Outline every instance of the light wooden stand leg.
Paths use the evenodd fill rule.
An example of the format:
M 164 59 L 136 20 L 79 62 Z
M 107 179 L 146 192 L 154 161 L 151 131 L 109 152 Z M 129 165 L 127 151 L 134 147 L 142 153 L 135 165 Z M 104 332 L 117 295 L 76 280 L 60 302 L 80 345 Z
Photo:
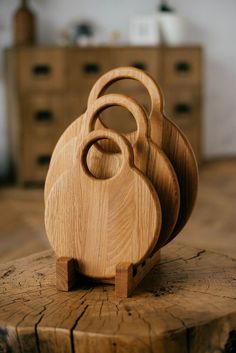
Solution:
M 69 291 L 76 285 L 77 279 L 78 274 L 76 272 L 74 259 L 67 257 L 61 257 L 56 260 L 56 288 L 61 291 Z
M 127 263 L 121 263 L 116 266 L 115 286 L 115 293 L 117 297 L 122 298 L 126 298 L 130 296 L 132 292 L 133 288 L 132 289 L 133 280 L 132 282 L 133 276 L 133 265 L 130 263 L 125 262 Z
M 128 298 L 132 293 L 137 286 L 148 273 L 160 260 L 160 250 L 148 258 L 135 268 L 132 263 L 122 263 L 118 264 L 116 268 L 115 283 L 115 293 L 118 298 Z

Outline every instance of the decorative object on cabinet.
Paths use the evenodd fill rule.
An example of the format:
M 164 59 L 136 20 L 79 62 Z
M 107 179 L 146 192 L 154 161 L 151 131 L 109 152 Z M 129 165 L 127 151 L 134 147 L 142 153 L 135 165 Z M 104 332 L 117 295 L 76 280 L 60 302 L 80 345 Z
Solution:
M 170 118 L 184 131 L 192 146 L 199 162 L 201 161 L 201 84 L 202 80 L 201 63 L 201 49 L 197 47 L 135 47 L 103 47 L 89 48 L 67 47 L 23 47 L 8 49 L 6 55 L 8 92 L 8 107 L 11 141 L 10 145 L 12 166 L 17 176 L 18 181 L 24 184 L 43 183 L 45 178 L 52 152 L 58 138 L 69 123 L 86 110 L 88 93 L 95 82 L 103 73 L 118 66 L 131 66 L 139 68 L 151 74 L 159 83 L 166 97 L 164 109 Z M 130 93 L 149 111 L 150 101 L 147 94 L 139 83 L 121 81 L 114 84 L 109 91 L 114 90 L 118 93 Z M 114 121 L 114 128 L 118 131 L 135 131 L 135 121 L 127 118 L 127 112 L 123 110 L 111 110 Z M 102 113 L 102 121 L 109 122 L 109 111 Z
M 187 35 L 186 22 L 184 18 L 178 13 L 168 5 L 166 1 L 161 1 L 161 4 L 159 6 L 158 17 L 161 39 L 164 45 L 175 46 L 182 45 L 186 43 Z
M 160 36 L 158 23 L 156 15 L 137 15 L 133 17 L 132 17 L 130 21 L 130 34 L 129 36 L 130 44 L 135 45 L 158 45 L 160 42 Z
M 98 79 L 90 93 L 86 112 L 69 125 L 59 140 L 54 151 L 45 183 L 45 225 L 48 238 L 57 256 L 57 289 L 68 291 L 80 276 L 101 282 L 111 283 L 115 281 L 116 295 L 123 298 L 129 296 L 134 288 L 159 260 L 161 247 L 175 238 L 189 218 L 196 199 L 198 179 L 198 170 L 192 149 L 182 132 L 163 113 L 163 98 L 160 88 L 154 80 L 141 70 L 131 67 L 122 67 L 109 71 Z M 137 131 L 129 134 L 120 134 L 101 124 L 96 127 L 100 113 L 114 105 L 119 105 L 130 111 L 137 123 Z M 147 89 L 151 99 L 150 117 L 136 101 L 125 95 L 119 94 L 102 94 L 113 82 L 129 78 L 138 81 Z M 139 276 L 135 283 L 132 274 L 135 267 Z M 142 264 L 142 269 L 137 269 Z
M 84 47 L 91 45 L 93 41 L 94 31 L 92 24 L 91 24 L 88 22 L 84 22 L 76 25 L 74 29 L 74 43 L 79 46 L 86 46 Z
M 34 14 L 28 5 L 29 0 L 21 0 L 21 6 L 17 10 L 14 16 L 14 41 L 15 45 L 30 45 L 35 43 L 36 39 L 36 19 Z

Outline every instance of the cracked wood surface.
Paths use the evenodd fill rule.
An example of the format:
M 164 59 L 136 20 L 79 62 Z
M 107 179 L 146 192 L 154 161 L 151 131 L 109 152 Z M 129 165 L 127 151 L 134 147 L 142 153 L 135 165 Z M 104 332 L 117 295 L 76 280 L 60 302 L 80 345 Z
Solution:
M 77 353 L 113 352 L 122 353 L 224 353 L 235 352 L 236 332 L 236 260 L 226 256 L 202 250 L 185 247 L 174 242 L 163 249 L 161 262 L 148 274 L 131 298 L 123 300 L 116 300 L 113 286 L 105 285 L 86 285 L 72 292 L 57 292 L 55 285 L 55 259 L 52 251 L 46 251 L 12 262 L 0 266 L 0 352 Z

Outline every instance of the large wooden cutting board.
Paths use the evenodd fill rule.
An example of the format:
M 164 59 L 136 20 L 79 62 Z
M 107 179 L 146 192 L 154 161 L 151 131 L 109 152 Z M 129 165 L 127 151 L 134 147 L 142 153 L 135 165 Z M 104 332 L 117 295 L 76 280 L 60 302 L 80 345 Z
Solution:
M 181 130 L 171 121 L 164 115 L 164 108 L 163 96 L 160 88 L 157 84 L 148 74 L 141 70 L 131 67 L 121 67 L 112 70 L 103 75 L 95 84 L 92 89 L 88 101 L 88 106 L 94 102 L 98 97 L 105 93 L 106 89 L 113 83 L 122 79 L 132 79 L 138 81 L 145 86 L 151 98 L 151 110 L 149 116 L 151 127 L 151 138 L 164 152 L 172 164 L 176 173 L 179 182 L 181 199 L 180 204 L 180 211 L 176 225 L 168 241 L 172 240 L 181 230 L 185 225 L 191 214 L 196 200 L 198 183 L 198 168 L 194 154 L 190 144 Z M 131 141 L 135 138 L 135 133 L 126 134 L 127 139 Z M 99 120 L 99 126 L 104 126 Z

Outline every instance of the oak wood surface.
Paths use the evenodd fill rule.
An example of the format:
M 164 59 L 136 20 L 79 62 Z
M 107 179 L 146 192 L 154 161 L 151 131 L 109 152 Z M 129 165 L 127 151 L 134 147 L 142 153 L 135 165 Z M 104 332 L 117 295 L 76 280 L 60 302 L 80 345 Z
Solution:
M 83 139 L 95 126 L 98 113 L 104 109 L 114 105 L 119 105 L 124 107 L 131 112 L 136 121 L 137 127 L 137 132 L 132 141 L 132 145 L 134 153 L 134 161 L 137 168 L 146 174 L 154 186 L 159 198 L 162 210 L 162 227 L 161 232 L 156 249 L 159 249 L 168 239 L 171 235 L 176 223 L 178 217 L 180 205 L 180 192 L 177 178 L 174 170 L 168 159 L 158 146 L 151 141 L 149 137 L 149 128 L 147 119 L 145 113 L 133 99 L 119 94 L 111 94 L 101 97 L 89 105 L 86 113 L 81 117 L 76 120 L 77 126 L 72 123 L 73 127 L 78 134 L 74 138 L 74 133 L 71 129 L 71 139 L 65 139 L 65 144 L 61 149 L 56 146 L 45 183 L 45 202 L 56 181 L 65 171 L 69 169 L 74 160 L 77 147 L 83 140 Z M 91 148 L 88 155 L 88 166 L 93 175 L 99 178 L 105 178 L 112 177 L 120 167 L 121 161 L 120 154 L 116 153 L 105 153 L 103 149 L 110 145 L 102 143 L 102 148 Z M 59 140 L 59 146 L 64 138 Z M 67 135 L 68 128 L 65 133 Z M 104 131 L 107 130 L 103 127 Z
M 104 285 L 86 285 L 68 293 L 57 291 L 55 285 L 55 258 L 52 251 L 45 251 L 25 258 L 0 265 L 0 346 L 4 352 L 57 353 L 65 352 L 70 353 L 120 352 L 125 353 L 179 353 L 234 352 L 236 321 L 236 304 L 235 259 L 212 252 L 182 246 L 174 242 L 163 249 L 161 262 L 147 276 L 129 299 L 119 300 L 115 298 L 114 286 Z
M 158 197 L 150 181 L 134 167 L 132 148 L 125 138 L 114 132 L 93 130 L 84 140 L 77 150 L 75 162 L 55 183 L 46 202 L 45 215 L 45 222 L 47 235 L 52 246 L 58 256 L 66 256 L 76 259 L 79 263 L 79 273 L 94 278 L 110 278 L 115 276 L 115 268 L 118 263 L 128 261 L 134 264 L 140 263 L 153 249 L 158 239 L 161 227 L 161 210 Z M 86 162 L 88 149 L 101 139 L 111 139 L 121 149 L 122 163 L 116 175 L 107 179 L 96 179 L 90 172 Z
M 79 277 L 77 273 L 76 272 L 75 264 L 75 260 L 71 258 L 65 257 L 61 257 L 56 259 L 56 287 L 58 290 L 65 291 L 70 291 L 78 281 Z
M 182 229 L 188 220 L 192 212 L 196 200 L 198 181 L 198 170 L 193 151 L 186 137 L 175 124 L 164 116 L 163 107 L 163 97 L 160 89 L 154 80 L 147 74 L 140 70 L 133 68 L 128 68 L 124 67 L 111 70 L 100 78 L 95 84 L 92 89 L 88 101 L 88 106 L 96 100 L 113 82 L 127 78 L 139 81 L 147 88 L 151 101 L 151 110 L 149 116 L 151 127 L 151 135 L 152 141 L 158 145 L 165 153 L 173 166 L 179 182 L 180 190 L 180 209 L 177 222 L 173 231 L 166 241 L 173 239 Z M 70 139 L 74 137 L 79 133 L 81 121 L 79 117 L 66 130 L 59 140 L 52 155 L 51 164 L 57 154 Z M 136 132 L 125 135 L 130 141 L 134 141 L 136 137 Z M 98 126 L 101 128 L 102 124 L 100 120 Z
M 165 153 L 171 162 L 175 170 L 179 182 L 181 197 L 179 216 L 174 230 L 168 241 L 172 240 L 182 229 L 191 215 L 196 200 L 198 181 L 198 170 L 196 160 L 192 148 L 184 134 L 175 124 L 164 115 L 164 105 L 163 96 L 160 88 L 154 80 L 148 74 L 141 70 L 130 67 L 119 67 L 108 72 L 98 79 L 91 90 L 88 101 L 88 106 L 101 95 L 105 92 L 108 87 L 114 82 L 121 80 L 125 78 L 129 78 L 141 82 L 147 90 L 150 96 L 151 102 L 151 110 L 149 116 L 151 127 L 151 138 Z M 126 135 L 128 139 L 134 139 L 134 132 Z

